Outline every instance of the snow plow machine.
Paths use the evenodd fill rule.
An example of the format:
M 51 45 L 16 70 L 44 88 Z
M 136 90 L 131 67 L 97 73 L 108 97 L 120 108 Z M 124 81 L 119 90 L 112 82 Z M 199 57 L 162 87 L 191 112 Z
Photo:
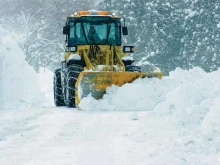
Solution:
M 77 107 L 84 96 L 85 98 L 89 93 L 96 99 L 101 99 L 106 92 L 106 88 L 114 84 L 114 85 L 121 86 L 126 83 L 130 83 L 136 79 L 147 77 L 156 77 L 160 79 L 162 78 L 163 74 L 162 72 L 141 72 L 141 67 L 133 65 L 133 59 L 125 55 L 135 52 L 133 46 L 122 46 L 122 35 L 128 35 L 128 31 L 125 25 L 125 19 L 122 19 L 114 13 L 110 13 L 107 11 L 100 11 L 90 10 L 88 11 L 78 11 L 66 18 L 66 24 L 63 28 L 63 34 L 66 36 L 65 45 L 64 59 L 61 63 L 60 68 L 56 69 L 54 73 L 54 101 L 56 106 L 60 106 Z

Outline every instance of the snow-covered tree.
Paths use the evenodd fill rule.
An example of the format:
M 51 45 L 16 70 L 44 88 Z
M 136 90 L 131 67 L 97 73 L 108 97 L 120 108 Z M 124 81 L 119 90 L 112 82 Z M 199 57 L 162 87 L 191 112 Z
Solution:
M 220 65 L 220 4 L 218 0 L 165 0 L 161 1 L 155 0 L 100 0 L 99 9 L 102 10 L 116 11 L 121 16 L 125 18 L 129 31 L 129 35 L 124 37 L 124 43 L 127 45 L 135 45 L 135 51 L 133 56 L 143 68 L 147 70 L 147 65 L 156 65 L 162 70 L 167 73 L 177 67 L 188 69 L 198 65 L 207 71 L 211 71 L 217 69 Z M 51 69 L 58 67 L 61 60 L 60 58 L 63 51 L 64 38 L 62 34 L 62 28 L 64 25 L 66 17 L 76 11 L 96 8 L 96 3 L 91 0 L 73 0 L 69 1 L 65 0 L 49 0 L 45 1 L 41 0 L 20 0 L 16 1 L 12 0 L 0 0 L 1 5 L 0 14 L 1 14 L 0 23 L 5 28 L 10 30 L 19 43 L 26 56 L 26 59 L 37 71 L 40 66 L 45 66 Z
M 149 64 L 158 66 L 166 73 L 178 67 L 185 69 L 191 68 L 195 66 L 199 66 L 208 71 L 216 70 L 220 65 L 219 61 L 220 55 L 220 38 L 219 40 L 220 32 L 220 3 L 216 0 L 165 0 L 161 1 L 155 0 L 124 0 L 120 1 L 112 0 L 111 1 L 103 0 L 100 6 L 104 6 L 105 9 L 110 10 L 116 10 L 119 14 L 127 19 L 127 27 L 128 25 L 130 35 L 125 39 L 126 43 L 135 45 L 136 49 L 135 50 L 134 57 L 139 63 L 137 64 Z
M 5 28 L 11 31 L 12 34 L 19 44 L 23 51 L 26 57 L 26 61 L 31 65 L 38 71 L 39 67 L 45 66 L 51 69 L 57 68 L 61 60 L 61 55 L 63 52 L 63 48 L 64 38 L 62 34 L 62 28 L 65 23 L 65 18 L 72 13 L 81 9 L 91 9 L 94 5 L 91 0 L 74 0 L 70 1 L 62 0 L 49 0 L 45 1 L 41 0 L 38 1 L 34 0 L 21 0 L 17 1 L 11 0 L 10 0 L 0 2 L 6 8 L 1 8 L 0 13 L 3 16 L 0 20 Z

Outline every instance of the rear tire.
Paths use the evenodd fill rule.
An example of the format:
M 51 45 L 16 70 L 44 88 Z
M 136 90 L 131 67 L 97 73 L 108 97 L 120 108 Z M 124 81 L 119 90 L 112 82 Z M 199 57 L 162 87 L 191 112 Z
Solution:
M 129 72 L 141 72 L 141 68 L 138 66 L 133 65 L 130 65 L 126 66 L 126 71 Z
M 65 106 L 64 97 L 62 90 L 61 77 L 61 69 L 57 69 L 56 71 L 55 69 L 54 76 L 53 86 L 54 88 L 54 102 L 56 106 Z
M 66 77 L 66 94 L 65 101 L 67 106 L 70 107 L 76 107 L 75 98 L 75 84 L 77 80 L 80 73 L 81 72 L 83 71 L 83 67 L 80 65 L 74 65 L 76 64 L 68 66 Z

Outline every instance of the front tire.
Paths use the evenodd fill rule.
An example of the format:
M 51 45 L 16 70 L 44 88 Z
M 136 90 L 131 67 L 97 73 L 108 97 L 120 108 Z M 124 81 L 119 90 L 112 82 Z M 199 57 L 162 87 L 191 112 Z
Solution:
M 66 77 L 66 95 L 65 99 L 66 101 L 66 105 L 69 107 L 76 107 L 75 98 L 75 84 L 77 80 L 80 73 L 81 72 L 83 71 L 83 67 L 81 65 L 77 65 L 76 64 L 68 66 Z
M 54 102 L 56 106 L 65 106 L 64 97 L 62 90 L 61 77 L 61 69 L 57 69 L 56 71 L 55 69 L 54 76 L 53 86 L 54 88 Z
M 141 72 L 141 68 L 138 66 L 133 65 L 130 65 L 126 66 L 126 71 L 129 72 Z

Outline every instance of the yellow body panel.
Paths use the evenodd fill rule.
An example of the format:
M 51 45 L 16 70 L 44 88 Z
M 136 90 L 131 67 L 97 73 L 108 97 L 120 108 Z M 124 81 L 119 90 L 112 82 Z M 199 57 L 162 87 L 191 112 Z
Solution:
M 83 54 L 82 50 L 85 50 L 85 52 L 89 52 L 90 48 L 90 45 L 77 45 L 77 52 L 68 52 L 64 51 L 64 59 L 67 60 L 71 54 L 79 54 L 82 58 Z M 121 58 L 127 55 L 129 53 L 123 53 L 122 51 L 122 47 L 120 46 L 114 46 L 117 52 Z M 99 46 L 101 50 L 106 51 L 106 50 L 110 50 L 110 48 L 111 46 L 113 50 L 113 46 L 107 45 L 97 45 Z
M 66 52 L 65 50 L 64 59 L 67 60 L 71 54 L 77 54 L 81 56 L 81 59 L 85 61 L 86 65 L 85 70 L 91 70 L 96 71 L 97 65 L 106 65 L 106 70 L 104 71 L 114 71 L 112 66 L 117 64 L 118 68 L 122 68 L 121 72 L 122 71 L 125 71 L 125 68 L 121 58 L 127 55 L 127 53 L 122 53 L 121 46 L 100 45 L 94 46 L 93 44 L 94 50 L 97 46 L 99 47 L 99 51 L 95 52 L 96 54 L 94 58 L 91 58 L 89 54 L 90 52 L 90 45 L 81 45 L 77 46 L 77 52 Z M 116 61 L 118 62 L 115 62 Z

